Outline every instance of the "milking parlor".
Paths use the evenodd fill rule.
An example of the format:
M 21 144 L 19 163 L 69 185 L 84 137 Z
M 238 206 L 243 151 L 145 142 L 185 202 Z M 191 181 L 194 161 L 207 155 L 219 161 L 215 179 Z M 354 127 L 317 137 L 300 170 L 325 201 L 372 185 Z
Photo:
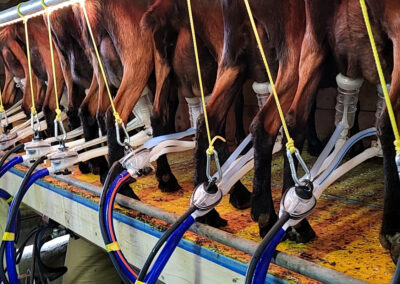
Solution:
M 0 0 L 0 284 L 88 284 L 237 284 L 326 284 L 400 284 L 400 171 L 400 0 L 35 0 Z

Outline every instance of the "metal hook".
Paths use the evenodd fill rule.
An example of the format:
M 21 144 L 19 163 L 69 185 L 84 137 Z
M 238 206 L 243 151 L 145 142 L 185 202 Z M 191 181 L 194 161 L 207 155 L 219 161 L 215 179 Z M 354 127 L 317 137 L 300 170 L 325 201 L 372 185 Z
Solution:
M 130 138 L 128 133 L 123 122 L 119 125 L 118 121 L 115 122 L 116 134 L 116 138 L 119 145 L 123 147 L 126 147 L 126 143 L 130 144 Z M 121 128 L 122 128 L 125 135 L 125 139 L 122 143 L 121 139 L 119 127 L 121 124 Z
M 218 176 L 215 182 L 216 183 L 220 182 L 222 179 L 223 174 L 222 171 L 219 160 L 217 151 L 213 150 L 213 154 L 212 155 L 208 155 L 207 153 L 207 160 L 206 171 L 206 175 L 210 183 L 213 179 L 213 178 L 210 173 L 211 163 L 211 156 L 214 156 L 215 162 L 217 168 L 217 172 Z
M 41 127 L 38 115 L 37 113 L 35 114 L 31 113 L 31 128 L 35 133 L 41 131 Z M 37 124 L 37 128 L 35 128 L 35 123 Z
M 7 115 L 6 111 L 1 111 L 0 114 L 0 126 L 2 126 L 5 130 L 6 126 L 7 128 L 9 124 Z M 3 124 L 3 117 L 5 121 L 5 122 L 4 126 Z
M 291 152 L 289 151 L 291 150 L 287 150 L 287 156 L 289 163 L 291 171 L 291 174 L 294 181 L 297 186 L 303 185 L 304 186 L 305 185 L 303 181 L 301 181 L 298 179 L 296 170 L 293 157 Z M 301 166 L 304 171 L 306 176 L 306 180 L 311 180 L 311 175 L 309 170 L 306 164 L 302 158 L 298 149 L 297 150 L 296 148 L 294 153 Z
M 57 120 L 57 117 L 54 121 L 54 135 L 58 142 L 60 142 L 66 140 L 67 136 L 67 134 L 63 124 L 61 120 Z M 62 131 L 62 138 L 59 137 L 58 132 L 58 128 L 59 126 Z
M 397 164 L 397 169 L 399 177 L 400 180 L 400 154 L 397 154 L 395 158 L 396 166 Z

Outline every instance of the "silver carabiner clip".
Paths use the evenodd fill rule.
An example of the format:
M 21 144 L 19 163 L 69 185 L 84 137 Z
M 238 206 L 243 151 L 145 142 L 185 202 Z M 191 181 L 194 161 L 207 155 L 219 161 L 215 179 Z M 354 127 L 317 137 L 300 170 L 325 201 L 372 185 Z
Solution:
M 399 177 L 400 180 L 400 154 L 397 154 L 395 158 L 396 166 L 397 164 L 397 169 Z
M 214 149 L 212 155 L 206 154 L 207 155 L 206 174 L 207 177 L 209 182 L 211 182 L 213 178 L 211 175 L 210 170 L 211 172 L 211 156 L 214 156 L 215 162 L 217 169 L 217 174 L 218 174 L 217 178 L 215 182 L 216 183 L 220 182 L 222 179 L 223 175 L 219 160 L 218 155 L 218 154 Z
M 38 115 L 36 112 L 36 114 L 32 114 L 31 112 L 31 127 L 32 131 L 36 133 L 36 132 L 40 132 L 41 131 L 41 127 Z M 36 123 L 37 127 L 35 129 L 35 125 Z
M 304 186 L 305 184 L 301 181 L 298 179 L 293 157 L 291 152 L 289 151 L 291 150 L 287 150 L 287 156 L 289 163 L 292 177 L 297 187 L 298 186 Z M 298 149 L 297 150 L 296 148 L 294 153 L 301 166 L 304 171 L 306 176 L 306 180 L 311 180 L 311 175 L 309 170 L 306 164 L 302 158 Z
M 1 113 L 0 111 L 0 126 L 2 126 L 5 130 L 6 126 L 7 128 L 9 124 L 8 122 L 8 119 L 6 111 L 2 111 Z M 5 122 L 3 125 L 3 117 Z
M 130 144 L 130 138 L 128 133 L 123 122 L 122 121 L 121 126 L 125 135 L 125 140 L 123 141 L 121 141 L 121 137 L 120 134 L 119 125 L 117 121 L 115 121 L 116 134 L 116 138 L 119 145 L 123 147 L 127 147 L 127 143 Z
M 55 119 L 54 122 L 54 135 L 57 141 L 60 142 L 65 141 L 67 137 L 67 134 L 62 121 L 57 121 L 57 119 Z M 58 128 L 59 126 L 62 131 L 62 139 L 58 134 Z

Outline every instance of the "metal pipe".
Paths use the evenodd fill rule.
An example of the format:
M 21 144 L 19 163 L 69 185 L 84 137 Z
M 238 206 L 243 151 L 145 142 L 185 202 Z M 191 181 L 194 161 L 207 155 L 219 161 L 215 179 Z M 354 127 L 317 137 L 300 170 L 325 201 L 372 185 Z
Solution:
M 360 284 L 365 282 L 354 278 L 339 272 L 282 252 L 277 251 L 276 255 L 272 261 L 275 264 L 321 282 L 326 283 L 339 283 Z M 242 238 L 204 224 L 196 223 L 191 226 L 190 231 L 251 255 L 254 253 L 258 245 L 256 242 Z M 135 210 L 152 217 L 170 223 L 174 223 L 179 217 L 178 215 L 168 212 L 156 207 L 118 194 L 116 200 L 122 206 Z M 86 190 L 100 197 L 102 190 L 100 187 L 81 181 L 75 179 L 68 176 L 56 176 L 55 179 Z
M 39 15 L 45 11 L 42 5 L 40 0 L 30 0 L 32 1 L 24 2 L 20 7 L 20 11 L 23 15 L 28 17 L 33 16 Z M 0 26 L 11 24 L 22 20 L 17 11 L 17 7 L 15 6 L 0 12 Z M 74 3 L 78 3 L 79 1 L 55 0 L 45 0 L 44 2 L 47 7 L 53 7 L 58 5 L 62 6 L 66 6 L 70 5 Z

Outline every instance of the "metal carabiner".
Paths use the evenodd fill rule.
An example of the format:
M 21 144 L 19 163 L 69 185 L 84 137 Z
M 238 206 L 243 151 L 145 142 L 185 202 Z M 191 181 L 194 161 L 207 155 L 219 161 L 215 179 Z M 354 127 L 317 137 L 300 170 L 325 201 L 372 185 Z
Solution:
M 207 178 L 210 183 L 213 179 L 210 172 L 211 170 L 211 156 L 214 156 L 215 162 L 217 168 L 217 172 L 218 176 L 215 182 L 216 183 L 220 182 L 222 179 L 223 175 L 219 160 L 218 155 L 218 154 L 214 149 L 212 155 L 207 154 L 206 174 Z
M 34 133 L 39 132 L 41 131 L 41 127 L 38 115 L 37 113 L 35 114 L 31 113 L 31 129 L 32 129 Z M 35 123 L 37 124 L 37 128 L 35 128 Z
M 130 138 L 128 133 L 123 122 L 121 122 L 121 126 L 124 132 L 125 136 L 125 139 L 122 143 L 121 139 L 119 127 L 120 126 L 118 122 L 119 121 L 115 121 L 116 134 L 116 138 L 119 145 L 123 147 L 127 147 L 126 143 L 130 144 Z
M 5 128 L 8 127 L 9 124 L 7 115 L 6 110 L 5 112 L 4 110 L 0 112 L 0 126 L 4 127 L 3 128 L 3 129 L 7 129 Z M 3 117 L 5 121 L 5 122 L 4 126 L 3 124 Z
M 63 124 L 61 120 L 54 119 L 54 135 L 57 141 L 60 142 L 65 141 L 67 137 L 67 134 Z M 58 125 L 62 131 L 62 138 L 59 138 L 58 131 Z
M 400 180 L 400 154 L 397 154 L 395 158 L 396 166 L 397 164 L 397 169 L 399 177 Z
M 297 176 L 297 172 L 295 167 L 294 160 L 292 154 L 290 150 L 287 150 L 287 156 L 289 163 L 291 171 L 291 174 L 294 181 L 297 186 L 305 186 L 304 182 L 300 181 Z M 311 175 L 309 170 L 306 164 L 302 158 L 298 150 L 296 148 L 294 153 L 298 161 L 304 171 L 306 176 L 305 180 L 311 180 Z

